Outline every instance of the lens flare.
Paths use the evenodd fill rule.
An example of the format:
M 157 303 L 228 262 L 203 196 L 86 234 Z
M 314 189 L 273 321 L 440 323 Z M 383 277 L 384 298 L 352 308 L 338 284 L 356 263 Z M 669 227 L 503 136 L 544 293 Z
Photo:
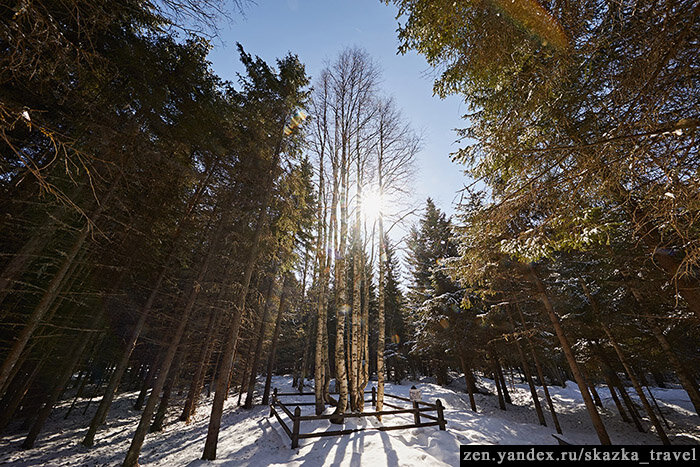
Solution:
M 297 109 L 292 116 L 290 122 L 285 126 L 283 131 L 286 136 L 290 135 L 294 129 L 301 125 L 307 117 L 307 113 L 303 110 Z
M 373 188 L 368 190 L 363 191 L 362 198 L 362 210 L 364 215 L 367 220 L 373 220 L 378 218 L 383 213 L 384 207 L 384 200 L 382 195 L 378 189 Z
M 566 34 L 558 21 L 535 0 L 493 0 L 507 15 L 530 32 L 540 38 L 544 45 L 550 44 L 557 49 L 562 50 L 568 48 L 568 40 Z

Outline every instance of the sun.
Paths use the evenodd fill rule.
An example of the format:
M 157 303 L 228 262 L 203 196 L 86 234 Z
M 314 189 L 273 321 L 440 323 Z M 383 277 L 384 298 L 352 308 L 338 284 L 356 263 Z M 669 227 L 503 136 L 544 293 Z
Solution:
M 374 220 L 379 218 L 380 214 L 383 214 L 385 206 L 383 195 L 377 187 L 372 187 L 372 188 L 364 190 L 362 196 L 362 210 L 364 215 L 367 220 Z

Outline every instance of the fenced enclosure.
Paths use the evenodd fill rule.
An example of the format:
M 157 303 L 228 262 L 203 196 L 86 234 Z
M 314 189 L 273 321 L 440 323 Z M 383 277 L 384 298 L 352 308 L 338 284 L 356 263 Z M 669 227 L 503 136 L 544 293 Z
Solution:
M 436 399 L 435 403 L 420 401 L 413 401 L 408 398 L 385 393 L 384 397 L 410 403 L 411 407 L 400 406 L 398 401 L 395 405 L 386 401 L 382 404 L 393 409 L 367 412 L 349 412 L 344 414 L 343 418 L 361 418 L 413 414 L 413 423 L 405 424 L 374 427 L 365 427 L 302 433 L 302 421 L 330 420 L 332 415 L 301 415 L 301 406 L 315 406 L 316 402 L 295 402 L 293 412 L 289 406 L 281 401 L 279 397 L 293 396 L 316 395 L 312 393 L 279 393 L 274 389 L 270 405 L 270 417 L 274 415 L 291 441 L 291 447 L 296 449 L 299 445 L 299 440 L 320 437 L 344 435 L 362 431 L 385 431 L 424 427 L 438 426 L 440 430 L 446 430 L 446 422 L 444 418 L 444 407 L 440 399 Z M 371 394 L 371 399 L 363 402 L 370 403 L 376 409 L 376 388 L 372 387 L 371 391 L 364 391 L 364 395 Z M 291 429 L 285 422 L 277 409 L 284 413 L 291 420 Z M 422 421 L 426 419 L 431 421 Z

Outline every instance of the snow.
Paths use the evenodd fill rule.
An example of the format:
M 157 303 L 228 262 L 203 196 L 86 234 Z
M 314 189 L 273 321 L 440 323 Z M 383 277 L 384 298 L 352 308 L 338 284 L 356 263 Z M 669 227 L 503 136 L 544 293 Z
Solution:
M 478 386 L 492 394 L 475 394 L 478 413 L 471 412 L 463 378 L 455 378 L 449 387 L 438 386 L 430 377 L 416 381 L 404 380 L 402 385 L 386 384 L 386 392 L 407 397 L 412 384 L 422 391 L 422 400 L 432 402 L 439 398 L 444 403 L 447 432 L 434 427 L 388 431 L 364 431 L 348 435 L 300 440 L 300 448 L 290 449 L 291 441 L 274 417 L 268 418 L 270 408 L 259 406 L 249 411 L 236 406 L 237 394 L 229 397 L 222 422 L 217 460 L 210 462 L 200 460 L 206 434 L 211 399 L 204 400 L 190 425 L 176 420 L 182 405 L 175 405 L 169 413 L 169 422 L 163 432 L 148 435 L 140 457 L 141 465 L 187 465 L 192 467 L 210 465 L 263 466 L 271 465 L 312 466 L 333 465 L 345 466 L 370 465 L 435 466 L 458 465 L 459 444 L 556 444 L 550 415 L 543 400 L 548 427 L 539 426 L 526 384 L 508 385 L 514 404 L 508 404 L 506 412 L 498 409 L 493 380 L 478 378 Z M 27 465 L 121 465 L 140 415 L 130 407 L 137 393 L 124 393 L 116 399 L 106 425 L 97 435 L 95 446 L 90 450 L 80 444 L 97 404 L 93 402 L 85 415 L 81 415 L 87 401 L 82 401 L 67 420 L 62 419 L 71 401 L 66 401 L 55 410 L 34 449 L 24 451 L 19 448 L 26 433 L 14 424 L 0 443 L 0 464 Z M 565 388 L 555 386 L 550 388 L 566 441 L 578 444 L 598 444 L 577 386 L 569 381 Z M 673 444 L 700 444 L 700 426 L 686 393 L 681 389 L 653 388 L 653 392 L 671 426 L 669 436 Z M 659 444 L 655 433 L 638 433 L 633 425 L 622 422 L 606 388 L 600 387 L 598 391 L 604 403 L 602 414 L 613 444 Z M 326 421 L 301 421 L 301 432 L 336 430 Z M 381 425 L 374 418 L 346 419 L 344 428 Z M 384 416 L 384 425 L 412 423 L 412 414 Z M 292 392 L 291 377 L 275 377 L 272 385 L 282 392 Z M 293 409 L 295 402 L 312 401 L 314 396 L 285 396 L 282 400 Z M 312 406 L 302 406 L 302 414 L 312 414 Z M 282 418 L 291 426 L 286 416 Z

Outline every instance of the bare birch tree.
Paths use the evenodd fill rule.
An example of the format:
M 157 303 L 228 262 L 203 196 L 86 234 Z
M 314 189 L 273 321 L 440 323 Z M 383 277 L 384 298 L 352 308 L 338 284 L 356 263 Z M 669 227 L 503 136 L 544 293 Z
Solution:
M 377 186 L 380 208 L 378 214 L 379 259 L 378 308 L 377 387 L 377 411 L 381 411 L 383 406 L 384 382 L 385 315 L 384 290 L 387 258 L 385 240 L 384 217 L 388 210 L 389 200 L 405 193 L 408 182 L 413 171 L 413 162 L 416 154 L 420 148 L 421 140 L 403 120 L 392 99 L 387 99 L 378 102 L 375 122 L 377 143 L 376 147 L 377 161 Z

